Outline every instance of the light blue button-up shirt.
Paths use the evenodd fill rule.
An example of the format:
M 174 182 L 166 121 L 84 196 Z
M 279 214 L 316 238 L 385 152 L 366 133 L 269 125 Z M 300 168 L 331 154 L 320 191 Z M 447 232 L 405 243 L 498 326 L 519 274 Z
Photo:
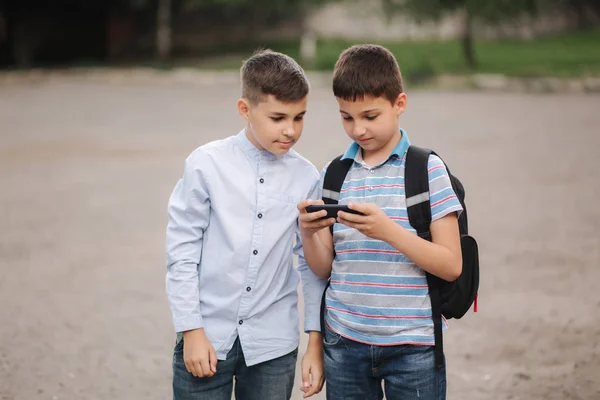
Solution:
M 320 301 L 326 283 L 311 272 L 304 258 L 299 232 L 297 203 L 308 198 L 316 199 L 319 191 L 320 176 L 314 165 L 292 150 L 281 157 L 256 148 L 241 131 L 238 135 L 204 145 L 194 151 L 186 160 L 184 174 L 172 193 L 168 208 L 169 219 L 166 238 L 167 264 L 166 287 L 176 332 L 181 332 L 202 327 L 221 361 L 225 359 L 235 340 L 239 336 L 247 364 L 252 365 L 282 356 L 294 350 L 299 344 L 298 284 L 300 279 L 293 267 L 293 254 L 298 255 L 297 269 L 302 280 L 305 311 L 305 331 L 320 331 Z

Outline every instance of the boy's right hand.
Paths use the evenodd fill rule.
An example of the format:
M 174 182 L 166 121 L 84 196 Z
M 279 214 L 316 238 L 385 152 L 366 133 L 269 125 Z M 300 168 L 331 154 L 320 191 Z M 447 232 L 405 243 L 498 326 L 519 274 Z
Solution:
M 183 333 L 184 347 L 184 351 L 183 356 L 187 371 L 199 378 L 208 377 L 212 377 L 216 372 L 217 360 L 215 350 L 206 336 L 203 329 L 198 329 L 187 331 Z
M 327 214 L 327 211 L 323 210 L 316 212 L 308 213 L 305 208 L 310 205 L 321 205 L 325 203 L 321 200 L 304 200 L 297 205 L 299 212 L 299 225 L 301 230 L 304 235 L 311 235 L 324 228 L 326 228 L 332 225 L 336 222 L 335 218 L 323 219 Z

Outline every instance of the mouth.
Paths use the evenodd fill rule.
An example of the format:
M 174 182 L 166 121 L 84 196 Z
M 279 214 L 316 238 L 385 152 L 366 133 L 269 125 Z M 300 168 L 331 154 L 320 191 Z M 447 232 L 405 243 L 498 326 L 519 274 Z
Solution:
M 363 139 L 359 139 L 359 142 L 362 143 L 366 143 L 372 139 L 370 138 L 365 138 Z
M 291 141 L 278 141 L 276 142 L 279 146 L 284 147 L 291 147 L 293 145 L 294 141 L 290 140 Z

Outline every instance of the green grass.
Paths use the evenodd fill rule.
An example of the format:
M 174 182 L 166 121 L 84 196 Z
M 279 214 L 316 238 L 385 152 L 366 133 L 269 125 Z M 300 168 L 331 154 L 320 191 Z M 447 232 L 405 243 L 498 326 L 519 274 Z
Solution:
M 497 72 L 512 76 L 548 76 L 567 77 L 592 75 L 596 76 L 600 75 L 600 30 L 541 38 L 528 42 L 506 41 L 483 42 L 477 45 L 477 50 L 480 63 L 478 70 L 482 72 Z
M 478 65 L 475 72 L 504 74 L 510 76 L 545 76 L 568 77 L 587 75 L 600 75 L 600 30 L 559 35 L 540 38 L 529 41 L 512 40 L 476 41 L 475 49 Z M 397 58 L 404 74 L 410 76 L 424 76 L 430 73 L 466 74 L 470 72 L 466 67 L 459 41 L 414 41 L 410 42 L 378 42 L 391 50 Z M 327 70 L 332 68 L 340 52 L 353 43 L 341 40 L 320 40 L 318 47 L 318 55 L 315 65 L 316 69 Z
M 404 76 L 410 80 L 425 79 L 432 75 L 449 72 L 466 72 L 459 43 L 454 41 L 442 42 L 418 42 L 397 42 L 393 43 L 377 42 L 393 52 L 399 63 Z M 314 67 L 319 70 L 327 70 L 332 69 L 341 51 L 354 43 L 341 40 L 319 40 L 318 51 Z
M 503 40 L 475 40 L 475 52 L 478 63 L 476 71 L 469 71 L 466 66 L 459 40 L 445 41 L 424 41 L 378 42 L 391 50 L 397 58 L 404 76 L 412 84 L 423 82 L 435 75 L 442 74 L 464 75 L 472 72 L 505 74 L 514 77 L 567 77 L 600 76 L 600 29 L 545 37 L 528 41 L 501 39 Z M 175 56 L 172 61 L 162 63 L 151 60 L 133 60 L 129 66 L 145 66 L 163 70 L 181 66 L 204 69 L 219 70 L 238 70 L 242 60 L 248 57 L 258 48 L 268 48 L 285 53 L 299 60 L 299 40 L 279 41 L 255 42 L 232 46 L 217 46 L 206 50 L 202 57 L 194 56 L 187 58 Z M 317 46 L 317 55 L 312 66 L 305 65 L 306 68 L 324 71 L 328 71 L 332 69 L 341 51 L 358 42 L 332 39 L 319 39 Z
M 277 41 L 253 42 L 237 45 L 216 46 L 205 50 L 202 59 L 199 60 L 197 56 L 187 59 L 175 58 L 174 65 L 179 66 L 183 65 L 205 69 L 239 69 L 243 59 L 247 58 L 255 51 L 262 48 L 266 48 L 286 54 L 299 61 L 299 53 L 300 45 L 298 40 L 290 40 L 286 41 Z
M 474 72 L 504 74 L 510 76 L 544 76 L 561 77 L 600 76 L 600 29 L 590 31 L 550 36 L 527 41 L 502 39 L 503 40 L 476 40 L 475 49 L 478 65 Z M 471 72 L 466 67 L 460 42 L 454 41 L 426 41 L 376 42 L 389 48 L 397 58 L 407 80 L 416 81 L 438 74 L 466 74 Z M 240 60 L 248 56 L 257 48 L 261 47 L 283 52 L 297 59 L 299 55 L 299 43 L 295 41 L 280 42 L 275 41 L 249 44 L 235 47 L 217 48 L 210 52 L 205 59 L 197 64 L 200 68 L 239 68 Z M 332 39 L 319 39 L 317 47 L 317 56 L 311 68 L 326 71 L 332 69 L 341 51 L 358 42 Z

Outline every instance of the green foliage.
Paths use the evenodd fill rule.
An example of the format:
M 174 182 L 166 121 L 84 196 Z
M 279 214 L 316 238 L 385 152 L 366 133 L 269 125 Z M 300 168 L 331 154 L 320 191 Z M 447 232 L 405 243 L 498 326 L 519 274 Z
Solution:
M 179 0 L 184 7 L 200 9 L 220 7 L 232 9 L 250 9 L 256 12 L 267 14 L 277 13 L 287 15 L 304 10 L 309 7 L 325 3 L 333 0 Z
M 472 17 L 494 22 L 508 19 L 525 14 L 533 15 L 546 7 L 556 4 L 559 0 L 383 0 L 385 9 L 388 15 L 398 12 L 405 12 L 410 14 L 419 20 L 436 20 L 442 17 L 445 13 L 460 10 L 466 10 Z
M 462 11 L 464 17 L 462 39 L 462 51 L 466 65 L 473 70 L 477 64 L 477 58 L 475 54 L 474 45 L 473 20 L 477 19 L 489 22 L 498 22 L 525 15 L 533 15 L 539 12 L 544 7 L 555 5 L 559 0 L 382 0 L 388 17 L 396 12 L 402 12 L 410 14 L 419 21 L 440 19 L 443 15 L 449 12 Z

